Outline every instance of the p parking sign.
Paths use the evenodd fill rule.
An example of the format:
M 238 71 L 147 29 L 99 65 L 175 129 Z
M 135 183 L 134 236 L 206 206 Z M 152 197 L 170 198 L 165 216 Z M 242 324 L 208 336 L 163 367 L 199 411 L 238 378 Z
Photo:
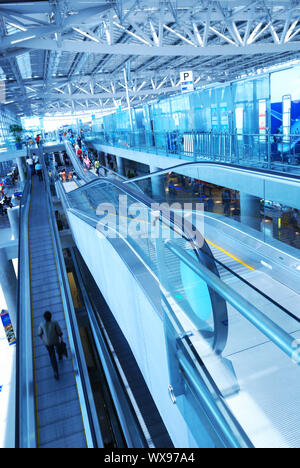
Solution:
M 181 87 L 182 93 L 190 92 L 194 91 L 194 84 L 193 71 L 183 71 L 185 72 L 181 72 L 180 75 Z

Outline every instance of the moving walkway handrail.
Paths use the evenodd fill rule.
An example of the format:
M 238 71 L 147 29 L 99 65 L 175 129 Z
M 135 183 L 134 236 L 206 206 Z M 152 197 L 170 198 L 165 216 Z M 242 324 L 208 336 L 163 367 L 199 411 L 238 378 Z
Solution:
M 74 167 L 75 171 L 80 177 L 82 179 L 87 183 L 96 179 L 97 179 L 97 175 L 92 172 L 88 171 L 84 171 L 84 169 L 78 158 L 76 156 L 70 142 L 65 140 L 65 145 L 67 152 L 67 153 L 71 159 L 72 163 Z
M 116 410 L 118 414 L 126 440 L 130 447 L 134 448 L 141 447 L 148 447 L 147 442 L 133 409 L 127 389 L 124 384 L 118 371 L 113 364 L 114 358 L 107 344 L 103 330 L 105 331 L 103 324 L 99 322 L 99 317 L 95 317 L 92 311 L 92 307 L 88 298 L 89 297 L 85 297 L 85 301 L 87 308 L 98 351 L 102 358 L 101 360 L 106 377 L 111 387 L 111 391 L 114 396 L 114 401 L 116 406 Z M 58 180 L 56 183 L 56 189 L 58 197 L 60 198 L 64 207 L 74 214 L 82 219 L 89 224 L 95 227 L 95 220 L 87 215 L 72 209 L 70 205 L 62 183 Z M 131 425 L 131 431 L 128 431 L 126 426 Z
M 297 350 L 294 346 L 295 342 L 294 338 L 283 330 L 271 320 L 223 282 L 215 274 L 195 260 L 191 256 L 181 249 L 175 246 L 173 253 L 176 252 L 177 257 L 182 261 L 205 281 L 211 289 L 215 291 L 222 297 L 231 304 L 249 321 L 292 359 L 295 358 Z M 212 415 L 220 428 L 220 435 L 226 428 L 226 437 L 230 437 L 230 430 L 227 428 L 236 424 L 236 428 L 235 437 L 231 436 L 228 440 L 231 445 L 236 446 L 240 443 L 247 443 L 242 430 L 238 426 L 229 411 L 220 413 L 220 409 L 215 398 L 222 400 L 220 396 L 209 395 L 209 392 L 205 392 L 206 399 L 203 403 L 203 393 L 200 392 L 198 383 L 202 381 L 199 376 L 199 381 L 189 367 L 185 365 L 187 363 L 180 359 L 180 364 L 187 380 L 192 387 L 194 392 Z M 124 189 L 124 184 L 114 181 L 103 179 L 99 179 L 87 185 L 91 188 L 104 182 L 115 186 L 147 204 L 150 201 L 136 192 L 132 193 L 128 186 Z M 174 247 L 170 240 L 166 247 Z M 86 190 L 87 186 L 78 189 L 79 191 Z M 68 199 L 68 195 L 64 194 L 64 198 Z M 86 219 L 90 216 L 83 214 Z M 69 203 L 69 209 L 73 210 Z M 212 377 L 208 380 L 212 383 Z M 96 222 L 95 218 L 91 221 Z
M 219 437 L 224 439 L 223 432 L 225 427 L 226 431 L 225 438 L 227 437 L 228 443 L 233 447 L 251 447 L 252 445 L 245 433 L 222 399 L 213 379 L 203 363 L 201 365 L 201 377 L 199 373 L 196 377 L 193 372 L 188 372 L 189 366 L 188 361 L 180 359 L 180 364 L 189 383 L 192 384 L 193 390 L 196 396 L 201 398 L 201 402 L 213 416 L 219 430 Z M 95 225 L 96 221 L 90 216 L 77 210 L 70 208 L 70 212 L 92 225 Z M 168 309 L 170 307 L 166 298 L 162 297 Z M 201 392 L 196 382 L 197 378 L 201 383 Z M 188 351 L 192 352 L 193 345 L 191 343 L 188 347 Z M 203 372 L 206 377 L 204 382 L 203 380 Z M 178 326 L 181 328 L 181 324 L 177 321 Z M 203 396 L 205 396 L 205 400 L 203 402 Z M 213 388 L 213 392 L 209 391 Z
M 177 257 L 182 261 L 198 275 L 200 269 L 202 276 L 200 276 L 208 285 L 213 290 L 228 302 L 233 305 L 238 312 L 249 321 L 286 354 L 292 359 L 297 359 L 298 364 L 300 362 L 297 347 L 295 349 L 295 338 L 287 333 L 264 314 L 224 283 L 218 276 L 202 265 L 176 246 L 169 243 L 167 247 L 174 247 L 174 254 L 176 250 Z M 131 191 L 127 184 L 121 183 L 116 181 L 99 178 L 98 180 L 88 184 L 89 189 L 104 182 L 113 185 L 127 193 L 136 200 L 149 206 L 151 200 L 135 191 Z M 160 221 L 165 222 L 169 221 L 174 228 L 179 228 L 168 217 L 165 219 L 162 213 Z M 79 191 L 86 190 L 87 185 L 78 189 Z
M 251 304 L 227 285 L 216 275 L 203 265 L 201 266 L 206 271 L 210 271 L 211 278 L 209 282 L 204 279 L 213 290 L 239 310 L 238 303 L 243 304 L 243 310 L 242 314 L 251 321 L 254 325 L 274 342 L 282 350 L 291 357 L 295 356 L 295 339 L 289 335 Z M 98 178 L 97 180 L 90 183 L 77 189 L 79 191 L 85 190 L 86 188 L 95 186 L 101 182 L 105 182 L 111 184 L 127 193 L 137 201 L 151 208 L 151 201 L 147 196 L 128 189 L 128 185 L 124 188 L 124 184 L 114 180 L 102 178 Z M 193 267 L 192 269 L 196 268 L 195 274 L 199 274 L 196 266 L 200 267 L 200 262 L 198 262 L 188 255 L 183 251 L 179 250 L 179 247 L 171 244 L 166 244 L 169 249 L 178 249 L 177 254 L 183 256 L 184 262 L 188 261 Z M 161 212 L 161 221 L 173 229 L 178 229 L 182 230 L 182 227 L 176 223 L 176 218 L 169 217 L 165 212 Z M 185 224 L 183 236 L 186 240 L 191 241 L 194 248 L 198 247 L 193 238 L 191 223 Z M 231 302 L 235 298 L 234 303 Z
M 68 333 L 69 343 L 72 355 L 78 393 L 82 414 L 87 444 L 89 448 L 103 448 L 104 446 L 94 403 L 92 389 L 90 383 L 83 350 L 80 344 L 80 337 L 75 313 L 67 276 L 63 255 L 61 248 L 60 239 L 55 216 L 48 174 L 45 163 L 44 158 L 42 158 L 43 168 L 43 177 L 46 191 L 49 219 L 51 232 L 60 288 Z
M 106 330 L 102 321 L 99 313 L 95 313 L 96 309 L 86 290 L 74 252 L 71 252 L 78 280 L 83 296 L 95 342 L 106 378 L 109 384 L 109 388 L 114 404 L 123 432 L 128 448 L 148 448 L 148 444 L 146 438 L 136 414 L 129 396 L 128 387 L 128 383 L 125 384 L 120 372 L 115 363 L 116 357 L 115 352 L 108 343 Z
M 296 341 L 294 337 L 285 331 L 248 301 L 241 296 L 236 291 L 221 280 L 203 265 L 197 262 L 188 254 L 170 240 L 167 240 L 164 245 L 179 259 L 211 287 L 215 291 L 234 307 L 235 309 L 278 347 L 289 357 L 300 365 L 299 344 L 295 346 Z
M 97 179 L 102 176 L 98 176 L 92 172 L 87 170 L 85 171 L 83 166 L 78 158 L 75 153 L 69 141 L 65 140 L 65 145 L 68 155 L 71 159 L 73 165 L 75 169 L 75 171 L 85 183 L 89 183 Z M 100 168 L 112 174 L 123 181 L 125 184 L 129 180 L 124 176 L 122 176 L 111 169 L 104 166 L 100 164 Z M 143 193 L 142 189 L 137 185 L 133 184 L 137 190 Z
M 194 353 L 189 340 L 180 340 L 179 346 L 178 357 L 179 366 L 192 392 L 196 397 L 200 401 L 209 409 L 209 418 L 215 427 L 219 428 L 217 434 L 224 447 L 237 448 L 254 448 L 252 443 L 239 423 L 228 410 L 226 404 L 222 398 L 212 398 L 211 395 L 218 395 L 218 390 L 214 388 L 214 384 L 208 376 L 206 376 L 202 364 L 197 362 L 190 354 Z M 189 361 L 184 354 L 183 349 L 189 354 Z
M 17 325 L 16 364 L 16 395 L 15 448 L 37 448 L 37 432 L 36 411 L 34 393 L 34 367 L 33 365 L 34 357 L 32 344 L 33 340 L 32 317 L 32 304 L 30 280 L 29 228 L 30 205 L 31 199 L 31 177 L 28 176 L 24 189 L 20 205 L 19 238 L 18 271 L 18 302 Z

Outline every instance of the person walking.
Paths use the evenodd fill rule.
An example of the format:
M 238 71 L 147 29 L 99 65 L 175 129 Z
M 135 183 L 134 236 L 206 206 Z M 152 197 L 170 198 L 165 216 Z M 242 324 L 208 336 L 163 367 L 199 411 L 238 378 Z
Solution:
M 51 365 L 53 369 L 55 379 L 58 380 L 59 378 L 58 366 L 56 356 L 55 349 L 60 361 L 62 358 L 62 354 L 60 354 L 60 347 L 59 349 L 60 341 L 63 342 L 63 334 L 61 329 L 57 321 L 52 321 L 52 316 L 51 312 L 47 311 L 44 314 L 44 319 L 45 321 L 40 324 L 38 332 L 39 337 L 41 338 L 49 354 Z
M 38 175 L 39 181 L 43 181 L 42 168 L 42 164 L 38 161 L 35 166 L 35 170 L 37 175 Z

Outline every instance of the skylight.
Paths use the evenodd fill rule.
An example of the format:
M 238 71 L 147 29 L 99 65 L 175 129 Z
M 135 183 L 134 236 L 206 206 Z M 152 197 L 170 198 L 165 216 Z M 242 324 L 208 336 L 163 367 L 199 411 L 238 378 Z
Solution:
M 32 78 L 32 71 L 30 59 L 30 55 L 29 53 L 25 53 L 25 54 L 18 56 L 17 55 L 17 60 L 22 78 L 24 79 L 28 79 Z
M 0 81 L 2 81 L 6 79 L 6 76 L 2 68 L 0 66 Z

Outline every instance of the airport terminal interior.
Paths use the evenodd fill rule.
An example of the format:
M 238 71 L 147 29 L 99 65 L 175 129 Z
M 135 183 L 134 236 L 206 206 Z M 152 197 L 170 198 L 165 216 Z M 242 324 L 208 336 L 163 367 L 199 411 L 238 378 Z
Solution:
M 0 448 L 79 448 L 168 450 L 210 448 L 300 448 L 300 2 L 296 0 L 47 0 L 4 1 L 0 2 Z

